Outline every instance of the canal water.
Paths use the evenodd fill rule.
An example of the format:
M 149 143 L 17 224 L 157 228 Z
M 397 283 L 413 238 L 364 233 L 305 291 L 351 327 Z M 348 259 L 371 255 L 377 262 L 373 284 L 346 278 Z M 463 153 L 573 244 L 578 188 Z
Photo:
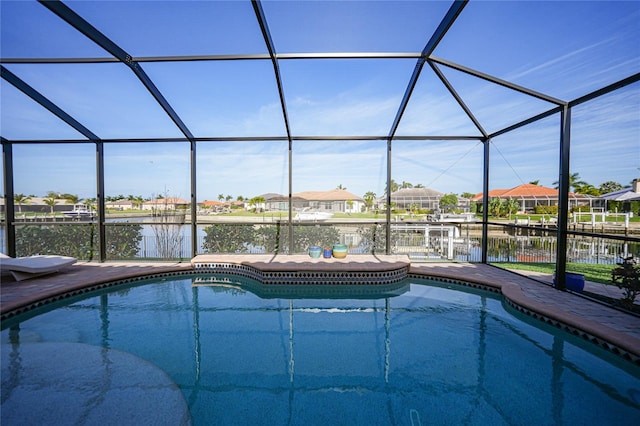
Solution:
M 142 238 L 139 244 L 138 258 L 146 258 L 187 259 L 192 257 L 191 228 L 189 224 L 169 224 L 163 225 L 153 224 L 155 218 L 142 217 L 138 218 L 128 218 L 108 219 L 107 224 L 137 223 L 141 225 Z M 556 245 L 554 237 L 500 235 L 489 238 L 488 262 L 555 262 Z M 412 260 L 421 261 L 449 260 L 473 262 L 480 262 L 482 258 L 481 247 L 481 236 L 471 236 L 448 241 L 429 241 L 429 246 L 415 252 L 410 251 L 413 247 L 402 247 L 403 238 L 398 238 L 391 250 L 395 253 L 407 253 Z M 604 238 L 572 237 L 568 243 L 568 261 L 573 262 L 600 264 L 615 264 L 623 256 L 640 253 L 640 245 L 621 241 Z M 338 227 L 341 233 L 347 232 L 351 242 L 350 253 L 357 254 L 368 252 L 368 248 L 356 246 L 359 239 L 355 227 Z M 209 224 L 202 224 L 197 227 L 197 253 L 204 253 L 205 229 Z M 265 253 L 264 247 L 248 246 L 245 252 L 254 254 Z M 0 230 L 0 251 L 4 251 L 6 244 L 4 226 Z M 450 250 L 448 244 L 454 245 Z

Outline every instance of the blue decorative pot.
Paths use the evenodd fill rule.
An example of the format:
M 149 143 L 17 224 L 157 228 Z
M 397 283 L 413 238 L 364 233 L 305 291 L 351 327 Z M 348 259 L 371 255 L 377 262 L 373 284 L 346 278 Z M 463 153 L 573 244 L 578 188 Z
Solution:
M 322 253 L 322 248 L 319 246 L 310 246 L 308 250 L 309 254 L 310 257 L 315 258 L 320 258 L 320 257 Z
M 585 282 L 584 275 L 575 273 L 565 272 L 565 285 L 566 289 L 575 292 L 581 292 L 584 290 Z M 556 285 L 555 271 L 554 273 L 553 284 Z
M 331 258 L 332 256 L 332 249 L 330 248 L 324 248 L 323 255 L 324 258 Z

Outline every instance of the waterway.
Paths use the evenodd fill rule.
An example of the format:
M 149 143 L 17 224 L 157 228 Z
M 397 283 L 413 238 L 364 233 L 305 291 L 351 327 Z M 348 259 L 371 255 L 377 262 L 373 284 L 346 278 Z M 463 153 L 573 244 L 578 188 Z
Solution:
M 419 226 L 439 226 L 443 224 L 430 224 L 417 222 L 412 224 L 411 230 L 404 230 L 405 223 L 395 224 L 392 251 L 396 253 L 407 253 L 412 260 L 421 261 L 443 260 L 477 262 L 481 261 L 481 236 L 476 230 L 477 224 L 461 224 L 462 231 L 453 233 L 450 239 L 446 234 L 424 239 L 424 233 L 412 228 Z M 192 257 L 192 246 L 191 227 L 188 223 L 160 224 L 157 217 L 120 217 L 107 219 L 107 226 L 117 226 L 124 223 L 141 223 L 142 238 L 140 242 L 137 258 L 188 259 Z M 489 247 L 488 260 L 494 262 L 554 262 L 556 250 L 555 235 L 543 235 L 537 230 L 522 228 L 503 228 L 490 232 L 488 243 Z M 573 236 L 568 240 L 568 260 L 574 262 L 605 264 L 615 264 L 623 256 L 640 254 L 640 244 L 608 239 L 605 234 L 602 238 Z M 374 226 L 371 222 L 354 221 L 335 224 L 328 222 L 304 225 L 311 226 L 325 226 L 337 228 L 342 243 L 349 244 L 351 254 L 367 252 L 368 248 L 361 246 L 361 236 L 357 231 L 364 226 Z M 223 217 L 217 216 L 213 218 L 205 217 L 197 227 L 196 244 L 197 253 L 205 253 L 204 243 L 206 235 L 205 228 L 215 223 L 231 224 L 256 222 L 256 217 Z M 256 246 L 245 246 L 245 253 L 265 253 L 264 247 Z M 279 218 L 265 216 L 262 220 L 265 225 L 277 223 Z M 5 248 L 5 229 L 0 227 L 0 247 Z M 213 220 L 207 223 L 205 219 Z

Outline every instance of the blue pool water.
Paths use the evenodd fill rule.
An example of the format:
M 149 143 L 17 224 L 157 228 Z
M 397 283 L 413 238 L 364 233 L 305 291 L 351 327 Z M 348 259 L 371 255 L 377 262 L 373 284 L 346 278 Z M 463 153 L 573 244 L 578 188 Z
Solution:
M 85 407 L 72 422 L 62 412 L 55 424 L 66 417 L 72 425 L 97 414 L 119 416 L 116 424 L 127 424 L 127 414 L 107 408 L 124 404 L 149 408 L 153 401 L 162 407 L 184 407 L 191 420 L 180 421 L 197 425 L 314 425 L 565 424 L 632 425 L 640 418 L 640 368 L 575 337 L 511 311 L 498 295 L 428 280 L 412 280 L 385 288 L 383 293 L 367 293 L 360 285 L 352 296 L 335 287 L 310 288 L 304 293 L 285 286 L 277 293 L 260 293 L 259 284 L 232 276 L 214 277 L 182 276 L 119 287 L 65 303 L 31 318 L 6 321 L 2 326 L 2 424 L 24 423 L 28 406 L 44 405 L 42 388 L 58 389 L 64 376 L 80 380 L 59 410 L 68 410 L 75 405 Z M 62 351 L 74 367 L 55 374 L 49 370 L 62 363 L 51 360 Z M 137 376 L 154 378 L 154 383 L 140 383 Z M 77 371 L 90 371 L 101 377 L 94 379 Z M 149 402 L 151 389 L 163 392 Z M 130 384 L 122 385 L 128 371 Z M 141 424 L 139 416 L 129 424 Z

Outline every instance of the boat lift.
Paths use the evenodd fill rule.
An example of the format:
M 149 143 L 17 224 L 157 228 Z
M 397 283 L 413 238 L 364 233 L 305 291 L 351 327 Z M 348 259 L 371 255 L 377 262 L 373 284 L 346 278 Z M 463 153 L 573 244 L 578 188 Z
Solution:
M 423 241 L 422 245 L 404 244 L 397 245 L 394 249 L 395 253 L 424 253 L 428 255 L 436 253 L 439 254 L 438 258 L 446 257 L 446 259 L 450 260 L 454 259 L 454 243 L 460 240 L 460 232 L 458 227 L 453 225 L 426 223 L 425 224 L 393 223 L 391 227 L 392 232 L 397 234 L 408 233 L 419 233 L 423 234 Z

